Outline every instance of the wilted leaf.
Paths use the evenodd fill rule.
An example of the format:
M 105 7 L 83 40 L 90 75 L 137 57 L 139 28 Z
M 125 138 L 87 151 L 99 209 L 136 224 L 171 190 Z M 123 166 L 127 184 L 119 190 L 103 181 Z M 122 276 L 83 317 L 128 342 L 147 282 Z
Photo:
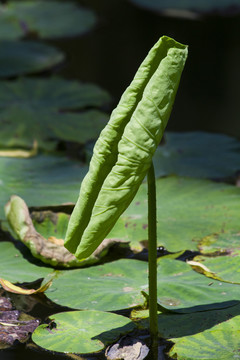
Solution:
M 240 257 L 240 250 L 220 256 L 214 257 L 202 256 L 198 256 L 193 259 L 198 262 L 209 269 L 210 269 L 210 272 L 203 271 L 202 273 L 208 277 L 217 278 L 221 281 L 238 284 L 240 285 L 240 271 L 239 267 Z M 197 270 L 198 272 L 198 267 Z
M 116 240 L 106 239 L 102 243 L 89 258 L 80 261 L 64 247 L 64 239 L 69 218 L 69 215 L 62 213 L 52 213 L 51 211 L 39 212 L 34 212 L 33 215 L 36 224 L 40 231 L 41 232 L 36 231 L 27 206 L 23 199 L 16 195 L 11 197 L 10 201 L 5 205 L 5 211 L 7 219 L 14 233 L 30 250 L 33 256 L 41 260 L 45 263 L 55 266 L 66 267 L 80 267 L 98 262 L 107 252 L 109 247 L 117 242 Z M 15 289 L 4 281 L 2 281 L 2 286 L 7 286 L 16 292 L 22 290 Z M 31 294 L 33 290 L 29 290 L 24 294 Z M 33 293 L 41 291 L 38 288 L 38 290 Z
M 37 155 L 38 147 L 37 141 L 34 141 L 33 146 L 34 147 L 30 150 L 21 150 L 23 149 L 15 150 L 17 149 L 11 150 L 0 150 L 0 157 L 6 157 L 23 158 L 27 158 L 32 157 L 36 155 Z
M 54 278 L 55 274 L 53 273 L 54 274 L 49 274 L 44 280 L 44 281 L 38 289 L 26 289 L 22 287 L 14 285 L 14 284 L 7 280 L 0 278 L 0 283 L 5 290 L 12 293 L 24 295 L 31 295 L 43 292 L 45 291 L 51 286 L 53 278 Z
M 92 28 L 96 21 L 94 13 L 88 10 L 74 4 L 73 2 L 63 3 L 56 1 L 41 1 L 35 0 L 34 2 L 28 1 L 9 1 L 5 4 L 0 6 L 1 20 L 3 23 L 0 28 L 2 30 L 0 38 L 3 39 L 12 39 L 21 37 L 32 33 L 36 33 L 42 38 L 50 37 L 50 38 L 71 36 L 76 35 L 80 35 L 88 31 Z
M 34 281 L 38 279 L 46 277 L 48 274 L 52 272 L 52 269 L 42 266 L 38 266 L 34 265 L 25 259 L 21 252 L 15 248 L 15 246 L 10 242 L 0 242 L 0 271 L 1 277 L 13 283 L 17 283 L 30 282 Z
M 231 254 L 239 251 L 240 249 L 240 232 L 235 232 L 232 230 L 228 230 L 230 231 L 223 231 L 218 233 L 216 232 L 207 236 L 206 236 L 199 242 L 198 247 L 202 254 L 211 256 L 212 255 L 218 255 Z
M 117 340 L 120 336 L 133 330 L 135 326 L 133 322 L 126 317 L 106 312 L 90 310 L 92 311 L 81 311 L 67 312 L 55 314 L 53 320 L 56 325 L 52 328 L 45 324 L 39 326 L 33 334 L 32 338 L 34 342 L 43 348 L 54 351 L 68 353 L 91 353 L 99 351 L 109 344 Z
M 7 299 L 3 297 L 0 297 L 0 303 L 8 303 L 7 309 L 1 309 L 0 316 L 0 349 L 4 349 L 12 346 L 16 341 L 25 342 L 28 340 L 30 333 L 32 333 L 39 324 L 39 320 L 35 319 L 28 315 L 22 313 L 17 310 L 13 310 L 11 302 Z
M 24 42 L 18 41 L 5 41 L 1 40 L 0 43 L 0 78 L 3 78 L 21 75 L 34 73 L 46 70 L 54 66 L 63 61 L 64 57 L 63 53 L 51 46 L 44 44 L 31 41 Z

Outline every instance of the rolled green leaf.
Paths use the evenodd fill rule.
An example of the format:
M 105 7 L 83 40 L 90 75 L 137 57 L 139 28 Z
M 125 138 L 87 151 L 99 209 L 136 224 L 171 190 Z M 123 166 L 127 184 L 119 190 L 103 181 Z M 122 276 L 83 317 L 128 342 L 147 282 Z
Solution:
M 95 145 L 88 173 L 82 182 L 79 197 L 69 222 L 64 246 L 79 259 L 88 257 L 108 234 L 120 216 L 132 201 L 150 166 L 153 155 L 161 139 L 171 112 L 181 75 L 187 56 L 187 46 L 183 45 L 168 37 L 162 36 L 151 50 L 139 68 L 132 82 L 123 94 L 118 105 L 112 114 L 108 123 L 101 133 Z

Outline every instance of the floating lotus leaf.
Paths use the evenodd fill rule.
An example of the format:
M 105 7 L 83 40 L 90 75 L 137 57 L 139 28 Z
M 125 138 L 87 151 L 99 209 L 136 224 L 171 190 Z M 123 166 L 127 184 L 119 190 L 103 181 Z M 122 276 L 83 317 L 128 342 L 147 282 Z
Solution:
M 78 162 L 62 157 L 40 155 L 34 158 L 26 159 L 0 158 L 0 199 L 2 206 L 0 209 L 0 218 L 5 220 L 4 210 L 4 206 L 9 200 L 11 195 L 16 194 L 20 196 L 27 202 L 28 206 L 55 205 L 59 205 L 63 203 L 68 203 L 75 200 L 79 190 L 79 184 L 87 171 L 87 167 Z
M 161 337 L 166 339 L 173 338 L 181 338 L 200 333 L 209 330 L 218 324 L 225 323 L 229 320 L 236 317 L 240 316 L 240 304 L 238 301 L 238 304 L 233 306 L 221 309 L 216 310 L 202 311 L 184 314 L 168 313 L 158 313 L 158 325 L 159 333 Z M 139 320 L 137 325 L 141 328 L 147 329 L 149 326 L 149 310 L 136 310 L 138 309 L 132 311 L 131 316 L 132 320 Z
M 0 272 L 1 278 L 12 282 L 13 283 L 31 282 L 41 278 L 45 278 L 48 274 L 52 272 L 53 269 L 42 266 L 38 266 L 34 265 L 25 259 L 19 250 L 10 242 L 0 242 Z
M 217 278 L 223 281 L 240 284 L 240 271 L 239 267 L 240 255 L 240 250 L 234 252 L 220 256 L 214 257 L 210 257 L 198 256 L 194 258 L 194 261 L 198 262 L 208 269 L 200 268 L 196 267 L 196 270 L 199 271 L 208 277 Z
M 230 231 L 222 231 L 218 233 L 216 232 L 205 237 L 199 242 L 198 247 L 199 251 L 203 254 L 206 255 L 231 254 L 239 251 L 240 249 L 240 232 L 236 231 L 228 230 Z
M 157 211 L 158 221 L 157 225 L 158 237 L 158 246 L 164 246 L 168 251 L 175 252 L 183 250 L 198 250 L 198 243 L 203 237 L 213 233 L 219 233 L 229 229 L 239 231 L 239 220 L 240 204 L 239 199 L 240 193 L 240 189 L 234 186 L 204 180 L 176 177 L 169 177 L 156 180 L 157 191 Z M 147 185 L 143 184 L 129 207 L 122 215 L 108 237 L 114 238 L 121 238 L 122 240 L 129 241 L 131 246 L 136 249 L 140 248 L 139 241 L 148 240 L 147 201 Z
M 120 260 L 93 267 L 82 269 L 62 271 L 58 272 L 58 277 L 53 282 L 52 286 L 46 292 L 46 296 L 56 303 L 65 306 L 77 309 L 86 309 L 105 310 L 112 311 L 131 307 L 144 303 L 144 298 L 141 294 L 141 290 L 146 290 L 148 286 L 147 275 L 147 263 L 137 260 L 122 259 Z
M 33 341 L 41 347 L 53 351 L 68 353 L 91 353 L 99 351 L 105 348 L 109 344 L 117 340 L 122 335 L 134 330 L 135 326 L 133 322 L 126 317 L 106 312 L 90 310 L 92 311 L 81 311 L 67 312 L 55 314 L 53 318 L 54 326 L 50 326 L 46 324 L 40 325 L 34 332 L 32 336 Z
M 239 285 L 227 283 L 216 280 L 210 279 L 192 270 L 191 266 L 182 261 L 160 258 L 158 262 L 158 302 L 163 308 L 181 313 L 188 313 L 207 310 L 219 309 L 232 306 L 239 303 L 240 289 Z
M 22 75 L 27 74 L 37 73 L 42 71 L 47 70 L 58 64 L 64 60 L 64 54 L 60 51 L 53 47 L 45 44 L 31 41 L 24 42 L 18 41 L 0 41 L 0 78 L 4 78 Z
M 164 144 L 158 147 L 158 148 L 153 159 L 154 163 L 156 176 L 176 175 L 200 178 L 212 178 L 216 179 L 233 176 L 240 168 L 239 157 L 240 159 L 240 142 L 236 139 L 227 135 L 202 132 L 188 132 L 184 133 L 166 132 Z
M 0 123 L 1 127 L 0 142 L 0 146 L 5 147 L 14 147 L 18 146 L 30 148 L 36 139 L 38 143 L 38 147 L 48 150 L 56 147 L 57 140 L 72 141 L 82 144 L 90 140 L 96 139 L 108 120 L 108 115 L 98 110 L 85 110 L 80 113 L 70 113 L 69 110 L 78 110 L 91 107 L 103 106 L 110 100 L 110 96 L 103 90 L 97 86 L 92 84 L 82 84 L 78 82 L 65 80 L 56 77 L 47 79 L 27 78 L 19 79 L 15 81 L 4 81 L 0 83 Z
M 41 1 L 35 0 L 34 2 L 30 1 L 10 1 L 5 4 L 0 6 L 1 20 L 3 23 L 0 28 L 4 31 L 0 34 L 0 39 L 15 39 L 35 32 L 40 38 L 49 38 L 64 37 L 84 34 L 88 31 L 91 30 L 96 22 L 96 18 L 93 12 L 77 5 L 72 2 L 63 3 L 58 1 Z
M 137 5 L 148 9 L 153 11 L 157 13 L 171 15 L 187 17 L 195 18 L 197 15 L 208 14 L 221 14 L 230 13 L 234 14 L 240 11 L 240 0 L 214 0 L 210 1 L 206 0 L 198 0 L 194 1 L 188 0 L 183 1 L 173 0 L 129 0 Z
M 207 330 L 195 335 L 178 338 L 173 338 L 170 340 L 176 343 L 172 348 L 168 354 L 172 357 L 181 360 L 216 360 L 222 359 L 226 360 L 230 360 L 239 358 L 239 340 L 240 332 L 239 328 L 240 324 L 240 315 L 220 323 Z M 231 309 L 228 310 L 231 314 Z

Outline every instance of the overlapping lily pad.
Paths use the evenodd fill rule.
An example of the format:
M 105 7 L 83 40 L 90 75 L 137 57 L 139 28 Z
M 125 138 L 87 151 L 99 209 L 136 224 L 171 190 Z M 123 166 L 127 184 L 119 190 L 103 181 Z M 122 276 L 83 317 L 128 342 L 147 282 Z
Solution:
M 10 200 L 5 206 L 5 214 L 14 237 L 15 237 L 24 243 L 30 250 L 33 256 L 43 262 L 56 267 L 62 267 L 66 268 L 73 267 L 81 267 L 99 262 L 102 257 L 108 252 L 108 248 L 117 242 L 110 239 L 105 239 L 93 253 L 87 258 L 81 261 L 79 260 L 64 247 L 64 239 L 69 219 L 69 215 L 59 212 L 53 212 L 49 210 L 45 211 L 34 211 L 30 214 L 27 206 L 23 199 L 18 196 L 13 195 Z
M 165 143 L 158 147 L 158 148 L 153 159 L 155 167 L 156 176 L 176 175 L 181 176 L 186 176 L 200 178 L 207 178 L 218 179 L 233 176 L 240 168 L 239 157 L 240 159 L 240 141 L 227 135 L 202 132 L 196 132 L 187 132 L 183 133 L 167 132 L 165 134 Z
M 37 266 L 33 264 L 26 260 L 18 249 L 10 242 L 0 242 L 0 252 L 1 256 L 0 267 L 0 277 L 6 280 L 10 281 L 14 283 L 31 282 L 41 278 L 47 277 L 46 276 L 53 271 L 51 270 L 53 269 L 42 266 Z
M 0 6 L 1 20 L 1 28 L 4 32 L 1 32 L 0 39 L 14 39 L 33 33 L 42 38 L 49 38 L 64 37 L 83 34 L 92 29 L 96 22 L 96 18 L 93 12 L 77 5 L 72 2 L 44 1 L 34 0 L 36 1 L 8 1 L 7 3 Z
M 205 331 L 195 335 L 180 338 L 176 338 L 170 339 L 176 343 L 170 351 L 169 355 L 180 360 L 198 360 L 202 359 L 207 360 L 215 360 L 222 359 L 226 360 L 239 359 L 239 340 L 240 332 L 239 328 L 240 324 L 240 316 L 236 316 L 236 317 L 216 325 L 213 327 Z
M 54 315 L 54 326 L 42 325 L 35 330 L 32 337 L 33 341 L 43 348 L 54 351 L 68 353 L 91 353 L 99 351 L 105 348 L 109 344 L 117 340 L 120 336 L 133 330 L 135 326 L 132 321 L 125 317 L 111 313 L 91 310 L 92 311 L 69 312 L 59 313 Z
M 155 12 L 160 13 L 174 14 L 180 16 L 190 16 L 191 13 L 196 14 L 214 14 L 235 13 L 240 11 L 240 4 L 239 0 L 211 0 L 213 1 L 203 0 L 205 1 L 199 0 L 194 1 L 188 0 L 183 1 L 173 0 L 129 0 L 139 6 L 146 8 Z
M 47 70 L 58 64 L 64 60 L 64 54 L 52 46 L 41 43 L 30 41 L 25 42 L 21 41 L 5 41 L 1 40 L 0 43 L 0 78 L 5 78 L 17 76 L 27 74 L 37 73 L 42 71 Z
M 192 179 L 188 178 L 169 177 L 157 180 L 157 211 L 158 221 L 157 225 L 158 233 L 158 246 L 164 246 L 168 251 L 177 252 L 183 250 L 198 250 L 197 244 L 203 237 L 216 232 L 226 231 L 229 229 L 239 231 L 239 218 L 240 204 L 239 200 L 240 192 L 239 188 L 221 183 L 217 183 L 205 180 Z M 108 236 L 119 238 L 130 241 L 131 247 L 139 249 L 139 241 L 148 239 L 147 205 L 147 187 L 144 183 L 140 188 L 135 198 L 129 207 L 122 216 Z
M 26 202 L 28 206 L 53 205 L 59 205 L 63 203 L 75 202 L 78 195 L 80 184 L 87 171 L 87 166 L 83 166 L 80 162 L 75 161 L 62 157 L 40 155 L 34 158 L 26 159 L 0 158 L 0 202 L 2 205 L 0 208 L 0 218 L 4 220 L 4 206 L 8 201 L 11 195 L 16 194 L 22 197 Z
M 161 258 L 158 262 L 158 302 L 163 308 L 181 313 L 188 313 L 200 311 L 225 308 L 239 303 L 240 290 L 240 286 L 235 284 L 226 283 L 216 280 L 210 279 L 192 270 L 191 266 L 183 262 L 175 260 Z
M 51 299 L 55 303 L 77 309 L 85 309 L 106 310 L 110 311 L 128 308 L 144 303 L 144 298 L 141 294 L 141 290 L 146 290 L 148 286 L 147 275 L 147 263 L 141 261 L 135 260 L 122 259 L 114 262 L 89 268 L 76 270 L 60 271 L 56 280 L 55 278 L 51 287 L 46 292 L 47 297 Z
M 240 233 L 239 231 L 235 232 L 231 230 L 229 231 L 222 231 L 218 233 L 216 232 L 205 237 L 199 242 L 198 248 L 202 254 L 207 255 L 231 254 L 239 251 L 240 249 Z
M 159 333 L 161 337 L 166 339 L 173 338 L 181 338 L 201 333 L 207 330 L 211 330 L 215 326 L 222 323 L 224 329 L 224 324 L 228 325 L 228 320 L 239 317 L 240 313 L 240 303 L 233 306 L 221 309 L 215 310 L 210 310 L 202 313 L 202 311 L 184 314 L 168 313 L 158 313 L 158 325 Z M 138 320 L 138 326 L 145 329 L 149 328 L 149 310 L 134 310 L 132 313 L 131 317 L 134 321 Z
M 108 93 L 97 86 L 92 84 L 82 84 L 75 81 L 68 81 L 60 78 L 40 79 L 28 79 L 24 78 L 13 82 L 5 81 L 0 84 L 0 92 L 1 96 L 0 105 L 0 123 L 1 127 L 0 144 L 3 147 L 14 147 L 18 146 L 30 148 L 34 140 L 38 140 L 38 147 L 48 150 L 56 147 L 57 140 L 73 141 L 82 144 L 89 140 L 96 139 L 108 120 L 109 115 L 97 110 L 85 110 L 80 113 L 71 113 L 68 111 L 84 109 L 87 107 L 100 107 L 106 104 L 110 99 Z

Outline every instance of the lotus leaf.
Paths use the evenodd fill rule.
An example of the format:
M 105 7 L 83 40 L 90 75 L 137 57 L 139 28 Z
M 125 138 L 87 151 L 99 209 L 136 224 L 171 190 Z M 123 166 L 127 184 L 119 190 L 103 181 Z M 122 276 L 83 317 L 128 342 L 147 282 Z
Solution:
M 129 0 L 137 5 L 148 9 L 158 13 L 165 13 L 171 15 L 175 15 L 195 18 L 196 14 L 205 14 L 212 13 L 223 14 L 227 12 L 235 13 L 240 11 L 240 0 L 214 0 L 210 1 L 206 0 L 195 0 L 194 2 L 190 0 L 181 1 L 175 0 Z
M 174 132 L 165 132 L 164 143 L 157 148 L 155 155 L 153 159 L 155 168 L 155 172 L 157 177 L 161 176 L 172 175 L 186 176 L 200 178 L 204 178 L 219 179 L 234 176 L 237 171 L 240 170 L 239 160 L 240 156 L 240 144 L 239 140 L 229 136 L 221 134 L 215 134 L 197 131 L 195 132 L 176 133 Z
M 158 246 L 164 246 L 168 251 L 175 252 L 183 250 L 198 250 L 198 244 L 204 236 L 214 233 L 230 230 L 237 232 L 239 231 L 240 189 L 235 186 L 210 181 L 206 180 L 177 177 L 172 176 L 156 180 L 157 204 L 157 208 L 158 216 L 162 219 L 157 223 L 158 239 Z M 148 239 L 147 204 L 147 188 L 146 184 L 142 184 L 134 200 L 120 218 L 108 237 L 113 238 L 121 238 L 122 240 L 129 241 L 132 248 L 137 249 L 141 248 L 139 241 L 145 241 Z
M 88 311 L 81 311 L 67 312 L 55 314 L 53 320 L 55 324 L 53 328 L 46 324 L 40 325 L 34 332 L 32 337 L 33 341 L 43 348 L 54 351 L 68 353 L 90 353 L 100 351 L 109 344 L 117 340 L 122 335 L 134 330 L 135 326 L 133 322 L 127 318 L 123 316 L 105 312 L 92 310 Z
M 40 38 L 49 38 L 64 37 L 84 34 L 88 31 L 91 30 L 96 22 L 96 18 L 93 12 L 82 7 L 76 5 L 72 2 L 62 3 L 58 1 L 46 1 L 35 0 L 34 2 L 30 1 L 9 1 L 5 4 L 0 6 L 1 20 L 3 23 L 1 26 L 3 30 L 0 36 L 1 39 L 14 39 L 33 33 L 37 33 Z
M 216 280 L 210 279 L 192 270 L 191 266 L 181 261 L 161 258 L 158 261 L 158 303 L 165 309 L 182 313 L 189 313 L 206 310 L 219 309 L 239 304 L 240 286 L 235 284 L 226 283 Z
M 123 309 L 136 306 L 144 303 L 144 298 L 141 294 L 141 290 L 147 290 L 147 263 L 137 260 L 122 259 L 113 262 L 88 268 L 73 270 L 62 271 L 58 272 L 58 277 L 53 281 L 53 285 L 46 292 L 46 296 L 56 303 L 65 306 L 77 309 L 85 309 L 106 310 L 111 311 Z
M 64 60 L 64 54 L 52 46 L 44 44 L 31 41 L 26 42 L 16 41 L 6 41 L 2 40 L 0 43 L 0 78 L 5 78 L 27 74 L 37 73 L 42 71 L 47 70 L 58 64 Z
M 82 144 L 90 140 L 96 139 L 106 123 L 108 119 L 108 115 L 98 110 L 91 109 L 82 111 L 81 113 L 70 113 L 69 110 L 82 110 L 86 108 L 96 107 L 105 105 L 110 100 L 110 96 L 103 90 L 96 85 L 65 80 L 55 77 L 50 79 L 25 78 L 10 82 L 4 81 L 0 83 L 0 114 L 1 118 L 0 123 L 2 131 L 0 137 L 0 145 L 6 147 L 20 146 L 25 147 L 31 147 L 34 140 L 38 140 L 38 147 L 47 150 L 56 147 L 57 140 L 72 141 Z
M 73 252 L 78 259 L 85 258 L 90 255 L 107 235 L 123 212 L 132 201 L 138 190 L 151 165 L 152 157 L 160 141 L 171 112 L 181 75 L 187 56 L 187 47 L 164 35 L 153 47 L 141 65 L 132 82 L 123 95 L 117 107 L 113 112 L 109 121 L 96 142 L 88 173 L 82 183 L 79 197 L 77 203 L 70 219 L 65 241 L 65 245 L 69 251 Z
M 205 331 L 198 334 L 181 338 L 175 339 L 177 338 L 170 339 L 176 343 L 170 351 L 169 355 L 174 357 L 180 360 L 198 360 L 202 359 L 207 360 L 220 360 L 218 359 L 230 360 L 239 358 L 239 340 L 240 332 L 239 328 L 240 324 L 240 315 L 225 321 Z
M 71 160 L 64 157 L 38 155 L 37 157 L 28 159 L 0 158 L 0 166 L 1 172 L 0 181 L 1 197 L 0 195 L 1 204 L 6 204 L 12 194 L 17 194 L 25 200 L 29 206 L 54 205 L 59 205 L 62 203 L 68 203 L 74 200 L 78 193 L 79 189 L 79 183 L 87 172 L 87 167 L 76 161 Z M 5 219 L 3 205 L 0 209 L 0 218 Z
M 1 278 L 3 278 L 14 283 L 31 282 L 41 278 L 45 278 L 48 274 L 52 272 L 52 269 L 47 267 L 34 265 L 25 259 L 21 252 L 10 242 L 0 242 L 0 254 L 1 252 L 0 270 Z

